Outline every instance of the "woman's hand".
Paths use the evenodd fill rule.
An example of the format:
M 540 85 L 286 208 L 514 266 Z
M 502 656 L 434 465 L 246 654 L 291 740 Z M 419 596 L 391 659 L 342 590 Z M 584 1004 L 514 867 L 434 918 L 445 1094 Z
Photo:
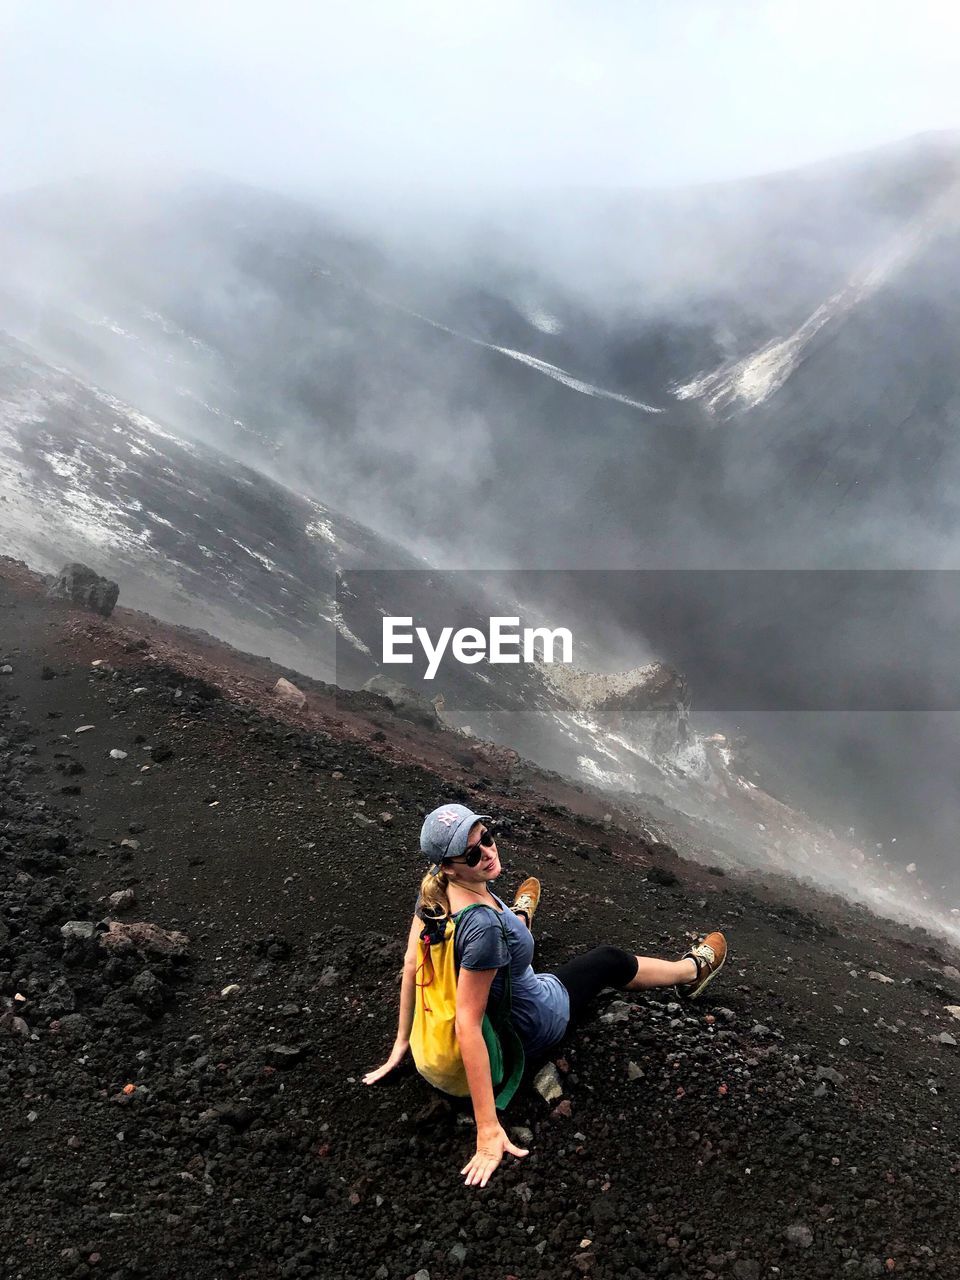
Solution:
M 500 1164 L 505 1153 L 509 1153 L 517 1157 L 524 1157 L 529 1154 L 528 1149 L 520 1148 L 512 1142 L 502 1126 L 498 1124 L 495 1129 L 478 1133 L 476 1153 L 460 1173 L 466 1174 L 465 1185 L 474 1185 L 485 1186 L 493 1173 Z
M 362 1080 L 365 1085 L 371 1085 L 381 1079 L 393 1070 L 401 1063 L 409 1048 L 409 1041 L 398 1039 L 395 1043 L 387 1060 L 379 1067 L 363 1076 Z

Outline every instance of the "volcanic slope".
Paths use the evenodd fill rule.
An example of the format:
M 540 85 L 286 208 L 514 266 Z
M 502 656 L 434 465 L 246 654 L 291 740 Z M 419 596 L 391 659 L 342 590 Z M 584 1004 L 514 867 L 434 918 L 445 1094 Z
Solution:
M 278 671 L 266 662 L 123 610 L 109 623 L 45 600 L 33 575 L 7 561 L 0 564 L 0 1271 L 7 1277 L 401 1277 L 722 1277 L 952 1274 L 957 1265 L 959 1027 L 944 1007 L 960 1003 L 957 959 L 926 938 L 804 889 L 786 902 L 783 884 L 714 874 L 664 845 L 650 845 L 624 824 L 601 824 L 599 798 L 532 770 L 521 790 L 507 752 L 399 723 L 379 700 L 307 682 L 305 711 L 271 710 L 267 692 Z M 407 1066 L 372 1090 L 358 1080 L 386 1055 L 395 1030 L 400 955 L 420 870 L 417 834 L 424 812 L 449 797 L 498 814 L 508 894 L 527 871 L 542 877 L 538 966 L 546 969 L 600 940 L 676 956 L 699 929 L 723 928 L 733 955 L 703 1004 L 683 1005 L 672 992 L 600 1000 L 594 1015 L 553 1054 L 564 1098 L 547 1105 L 527 1080 L 504 1119 L 532 1152 L 524 1161 L 507 1160 L 485 1190 L 465 1188 L 458 1174 L 473 1148 L 469 1110 L 436 1094 Z M 151 955 L 149 939 L 113 952 L 81 926 L 109 919 L 187 934 L 186 955 Z M 130 889 L 137 902 L 119 917 L 106 896 Z

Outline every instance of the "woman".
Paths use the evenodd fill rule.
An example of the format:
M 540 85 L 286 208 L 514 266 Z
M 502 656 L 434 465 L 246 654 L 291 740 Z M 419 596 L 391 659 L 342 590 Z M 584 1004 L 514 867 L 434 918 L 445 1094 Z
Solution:
M 539 882 L 531 877 L 523 882 L 511 909 L 489 889 L 502 870 L 495 839 L 485 824 L 493 820 L 458 804 L 446 804 L 428 814 L 421 831 L 421 849 L 433 865 L 424 878 L 408 938 L 403 970 L 397 1038 L 386 1063 L 362 1077 L 367 1086 L 383 1078 L 403 1060 L 409 1048 L 416 990 L 417 943 L 426 920 L 453 915 L 472 903 L 486 905 L 499 915 L 506 928 L 507 942 L 497 919 L 487 911 L 470 911 L 457 928 L 454 946 L 458 968 L 456 1034 L 471 1095 L 477 1131 L 477 1151 L 462 1171 L 466 1185 L 485 1186 L 506 1152 L 521 1158 L 529 1152 L 513 1144 L 497 1117 L 488 1055 L 481 1028 L 489 996 L 498 997 L 504 981 L 497 973 L 509 964 L 512 989 L 512 1020 L 529 1059 L 559 1042 L 569 1025 L 604 987 L 639 990 L 677 985 L 690 998 L 697 998 L 723 965 L 727 946 L 722 934 L 712 932 L 676 962 L 638 956 L 609 945 L 599 946 L 563 964 L 553 974 L 537 974 L 532 970 L 533 940 L 531 929 L 540 894 Z

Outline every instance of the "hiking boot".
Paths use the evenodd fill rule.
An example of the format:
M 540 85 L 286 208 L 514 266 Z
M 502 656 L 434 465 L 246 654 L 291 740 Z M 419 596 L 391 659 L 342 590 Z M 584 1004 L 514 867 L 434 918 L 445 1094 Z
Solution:
M 529 877 L 522 882 L 517 892 L 512 909 L 516 913 L 522 913 L 525 917 L 528 928 L 532 929 L 533 918 L 540 900 L 541 888 L 539 880 L 533 877 Z
M 719 932 L 712 932 L 692 947 L 682 958 L 693 958 L 697 967 L 697 977 L 690 982 L 678 987 L 678 991 L 688 999 L 696 999 L 721 969 L 726 959 L 727 947 L 724 935 Z

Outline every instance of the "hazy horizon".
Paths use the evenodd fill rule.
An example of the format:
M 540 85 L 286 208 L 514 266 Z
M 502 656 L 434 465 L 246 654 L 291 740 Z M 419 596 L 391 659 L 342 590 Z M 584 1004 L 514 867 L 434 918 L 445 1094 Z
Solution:
M 886 145 L 925 132 L 960 129 L 960 89 L 952 55 L 960 25 L 957 12 L 933 2 L 830 5 L 771 0 L 721 7 L 699 0 L 680 6 L 654 0 L 643 6 L 528 3 L 514 7 L 497 0 L 460 12 L 432 3 L 375 3 L 355 12 L 292 0 L 266 7 L 254 2 L 130 9 L 82 2 L 39 7 L 12 2 L 0 17 L 4 70 L 0 122 L 0 190 L 19 189 L 75 173 L 199 169 L 301 195 L 364 190 L 406 194 L 442 189 L 479 193 L 582 187 L 607 190 L 688 186 L 772 173 Z

